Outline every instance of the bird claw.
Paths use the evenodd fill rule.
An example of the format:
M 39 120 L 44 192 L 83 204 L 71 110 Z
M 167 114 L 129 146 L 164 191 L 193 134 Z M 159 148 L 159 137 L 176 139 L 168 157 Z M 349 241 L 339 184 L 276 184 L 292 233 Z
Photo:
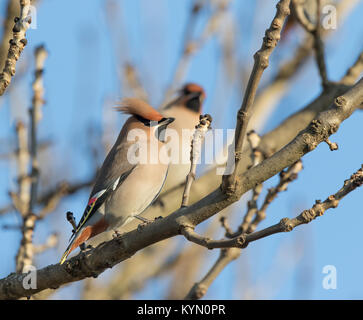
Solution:
M 121 233 L 119 231 L 115 230 L 114 229 L 114 233 L 112 235 L 113 239 L 114 239 L 121 236 Z
M 157 216 L 159 217 L 155 217 L 154 220 L 154 221 L 159 220 L 163 218 L 162 216 Z
M 136 216 L 134 217 L 142 221 L 143 222 L 139 224 L 137 228 L 138 231 L 140 231 L 145 227 L 155 221 L 155 220 L 161 218 L 159 217 L 158 217 L 153 220 L 148 219 L 144 217 L 138 216 Z
M 146 222 L 143 222 L 139 224 L 137 228 L 137 231 L 141 232 L 146 226 L 146 225 L 150 224 Z
M 79 247 L 80 247 L 81 252 L 85 253 L 85 252 L 94 248 L 93 246 L 89 244 L 90 245 L 86 245 L 86 243 L 82 243 Z

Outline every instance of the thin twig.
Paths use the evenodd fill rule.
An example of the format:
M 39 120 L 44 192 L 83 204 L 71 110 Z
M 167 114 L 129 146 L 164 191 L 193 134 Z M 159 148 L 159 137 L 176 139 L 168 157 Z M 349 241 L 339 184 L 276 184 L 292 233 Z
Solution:
M 360 75 L 363 71 L 363 51 L 362 51 L 353 65 L 348 69 L 346 73 L 340 81 L 340 83 L 348 85 L 352 85 Z
M 15 16 L 19 13 L 19 0 L 8 0 L 7 3 L 6 13 L 5 18 L 3 24 L 3 30 L 2 37 L 0 45 L 0 71 L 4 66 L 6 57 L 8 52 L 9 44 L 12 35 L 12 31 L 11 31 L 14 25 L 14 20 Z
M 17 149 L 16 156 L 18 179 L 18 193 L 10 192 L 11 199 L 12 197 L 13 204 L 16 209 L 22 216 L 26 214 L 28 210 L 30 198 L 30 187 L 31 183 L 30 179 L 28 175 L 28 166 L 30 157 L 28 150 L 28 140 L 27 131 L 25 126 L 23 122 L 19 121 L 16 126 L 17 140 L 18 147 Z
M 326 88 L 329 84 L 325 59 L 324 50 L 324 44 L 322 40 L 321 12 L 321 0 L 316 0 L 316 12 L 314 13 L 316 16 L 316 23 L 311 22 L 309 18 L 306 16 L 304 8 L 305 1 L 297 0 L 292 0 L 292 6 L 297 20 L 304 29 L 313 36 L 314 41 L 314 45 L 316 60 L 322 82 L 323 88 Z
M 199 245 L 207 248 L 208 249 L 225 248 L 229 248 L 233 247 L 238 248 L 244 248 L 245 238 L 244 234 L 240 236 L 233 238 L 229 239 L 213 240 L 209 238 L 200 235 L 195 232 L 193 226 L 183 225 L 181 228 L 181 234 L 188 240 Z
M 316 28 L 313 32 L 314 40 L 314 46 L 316 57 L 316 59 L 319 71 L 321 78 L 323 88 L 326 88 L 329 84 L 329 80 L 327 74 L 327 69 L 325 60 L 324 47 L 324 43 L 321 36 L 322 31 L 321 20 L 321 0 L 317 0 L 317 19 Z
M 2 72 L 0 75 L 0 96 L 2 96 L 9 85 L 12 78 L 15 74 L 16 61 L 19 59 L 20 55 L 24 48 L 27 43 L 26 37 L 26 32 L 29 27 L 31 22 L 31 18 L 29 15 L 31 0 L 20 0 L 20 17 L 15 17 L 15 24 L 13 28 L 13 37 L 10 41 L 10 45 L 6 61 Z
M 298 174 L 303 168 L 301 159 L 291 166 L 285 171 L 281 171 L 280 176 L 280 180 L 277 186 L 273 188 L 269 189 L 264 201 L 260 209 L 256 212 L 255 217 L 248 227 L 246 231 L 248 233 L 254 232 L 257 226 L 261 221 L 265 219 L 266 213 L 267 208 L 280 192 L 286 191 L 289 184 L 297 178 Z
M 221 217 L 220 221 L 225 230 L 225 236 L 229 238 L 235 237 L 243 233 L 247 232 L 249 226 L 253 218 L 257 211 L 257 201 L 262 190 L 263 186 L 262 184 L 258 184 L 252 191 L 252 195 L 251 199 L 247 203 L 247 211 L 241 224 L 236 232 L 233 232 L 231 228 L 229 227 L 225 217 Z M 261 140 L 260 136 L 253 130 L 247 134 L 247 139 L 251 148 L 252 152 L 251 156 L 252 160 L 252 164 L 251 167 L 258 165 L 262 161 L 264 157 L 262 152 L 258 148 L 259 144 Z
M 62 199 L 66 196 L 72 195 L 77 192 L 83 189 L 88 188 L 93 185 L 94 181 L 94 177 L 89 179 L 82 182 L 70 183 L 66 181 L 61 181 L 63 182 L 58 183 L 56 187 L 39 196 L 37 200 L 37 205 L 43 205 L 43 208 L 38 212 L 39 219 L 42 219 L 51 212 L 55 210 L 61 199 Z M 14 208 L 14 204 L 8 204 L 1 208 L 0 209 L 0 215 L 5 214 L 9 212 Z
M 189 226 L 185 226 L 181 229 L 181 233 L 190 241 L 209 249 L 222 248 L 246 248 L 249 243 L 271 235 L 277 233 L 290 231 L 302 224 L 306 224 L 318 217 L 323 215 L 326 210 L 332 208 L 336 208 L 338 205 L 340 200 L 350 192 L 363 184 L 363 166 L 347 180 L 344 181 L 344 186 L 334 194 L 329 196 L 323 203 L 318 199 L 311 209 L 302 211 L 301 214 L 294 218 L 282 218 L 279 223 L 256 232 L 242 234 L 234 238 L 230 239 L 213 240 L 199 235 L 195 233 L 193 228 Z
M 349 193 L 359 187 L 363 184 L 363 164 L 362 167 L 347 180 L 345 180 L 342 188 L 338 190 L 335 194 L 331 195 L 323 202 L 318 199 L 311 209 L 305 210 L 298 215 L 294 218 L 284 218 L 280 220 L 280 222 L 272 226 L 256 232 L 246 235 L 246 241 L 245 246 L 249 243 L 257 240 L 271 235 L 277 233 L 292 231 L 296 227 L 303 224 L 307 224 L 318 217 L 323 215 L 325 211 L 331 208 L 336 208 L 338 205 L 340 200 Z
M 197 164 L 199 160 L 201 152 L 201 148 L 205 135 L 209 129 L 212 121 L 212 117 L 208 114 L 202 116 L 201 114 L 199 124 L 195 126 L 195 131 L 192 138 L 191 145 L 190 158 L 191 164 L 189 173 L 186 178 L 186 182 L 183 194 L 182 199 L 181 207 L 185 207 L 188 206 L 191 187 L 196 175 L 196 170 Z
M 41 109 L 44 103 L 44 91 L 43 80 L 44 64 L 48 54 L 44 47 L 45 46 L 38 46 L 35 50 L 35 73 L 33 85 L 32 84 L 33 92 L 32 107 L 29 111 L 31 120 L 30 137 L 31 137 L 30 141 L 31 171 L 31 176 L 32 180 L 30 198 L 29 207 L 29 211 L 32 212 L 37 199 L 38 184 L 40 172 L 38 160 L 37 156 L 38 152 L 37 129 L 37 125 L 42 117 Z
M 235 160 L 234 162 L 235 166 L 232 174 L 223 177 L 223 183 L 222 187 L 225 192 L 229 194 L 234 194 L 236 187 L 236 178 L 239 172 L 239 166 L 242 156 L 243 144 L 248 124 L 251 114 L 251 110 L 253 105 L 260 80 L 264 71 L 268 66 L 269 62 L 269 58 L 272 52 L 280 38 L 280 34 L 285 20 L 290 12 L 289 8 L 290 0 L 280 0 L 276 6 L 277 10 L 276 14 L 270 26 L 266 31 L 261 48 L 255 53 L 254 58 L 255 61 L 248 83 L 241 107 L 237 114 L 237 121 L 234 144 L 234 155 L 229 154 L 229 158 L 233 156 Z
M 22 231 L 22 239 L 16 258 L 16 270 L 18 273 L 23 272 L 24 268 L 32 264 L 34 253 L 34 246 L 32 242 L 35 224 L 39 217 L 33 213 L 34 206 L 36 202 L 39 176 L 39 169 L 37 157 L 37 137 L 36 139 L 37 124 L 41 116 L 41 111 L 40 109 L 44 102 L 43 96 L 44 92 L 42 76 L 44 63 L 47 56 L 47 53 L 43 46 L 35 48 L 35 63 L 36 67 L 35 72 L 35 79 L 33 83 L 33 88 L 34 94 L 30 111 L 31 124 L 30 133 L 31 140 L 30 147 L 30 157 L 32 169 L 30 175 L 27 174 L 27 162 L 21 169 L 25 179 L 21 179 L 30 182 L 30 189 L 28 185 L 26 190 L 22 191 L 24 194 L 19 193 L 19 196 L 21 208 L 20 212 L 23 220 Z M 29 158 L 28 147 L 27 145 L 22 145 L 23 153 L 28 153 L 27 157 Z M 21 149 L 19 146 L 19 159 Z
M 233 248 L 220 249 L 220 254 L 217 260 L 202 280 L 194 284 L 194 285 L 184 299 L 189 300 L 201 299 L 206 293 L 208 289 L 212 283 L 226 266 L 232 261 L 237 259 L 240 255 L 241 249 Z

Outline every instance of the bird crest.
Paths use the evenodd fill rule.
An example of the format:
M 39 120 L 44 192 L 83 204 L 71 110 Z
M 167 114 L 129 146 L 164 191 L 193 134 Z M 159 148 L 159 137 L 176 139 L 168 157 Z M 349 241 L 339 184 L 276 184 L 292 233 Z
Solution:
M 186 96 L 187 95 L 193 93 L 199 93 L 203 96 L 206 97 L 206 95 L 204 89 L 199 85 L 195 83 L 188 83 L 183 86 L 182 90 Z
M 116 108 L 117 111 L 128 114 L 139 116 L 148 120 L 153 121 L 159 121 L 164 118 L 163 117 L 162 115 L 146 102 L 137 98 L 124 98 L 119 104 Z

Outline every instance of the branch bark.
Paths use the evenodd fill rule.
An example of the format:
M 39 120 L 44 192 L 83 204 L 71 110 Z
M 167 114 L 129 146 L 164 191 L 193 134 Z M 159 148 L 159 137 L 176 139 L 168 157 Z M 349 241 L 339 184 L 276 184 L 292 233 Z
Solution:
M 190 158 L 191 163 L 189 172 L 186 178 L 186 181 L 182 199 L 181 207 L 186 207 L 189 202 L 189 197 L 192 184 L 195 179 L 196 173 L 197 164 L 199 160 L 201 152 L 201 147 L 204 140 L 205 135 L 209 129 L 212 121 L 212 117 L 207 114 L 203 116 L 201 114 L 199 124 L 196 125 L 194 134 L 193 135 L 191 143 Z
M 14 25 L 14 19 L 19 12 L 19 1 L 17 0 L 8 0 L 7 2 L 6 15 L 3 24 L 3 30 L 2 39 L 0 45 L 0 70 L 2 70 L 4 66 L 6 57 L 8 52 L 9 42 L 11 38 L 12 33 L 11 31 Z
M 4 67 L 2 72 L 0 75 L 0 96 L 2 96 L 9 85 L 13 76 L 15 75 L 16 62 L 19 58 L 27 42 L 26 37 L 25 39 L 27 29 L 29 28 L 31 22 L 31 18 L 29 15 L 31 0 L 20 0 L 20 17 L 15 17 L 15 24 L 13 28 L 13 37 L 10 41 L 10 45 Z
M 27 161 L 23 161 L 21 168 L 23 178 L 20 181 L 20 186 L 26 182 L 26 188 L 22 187 L 19 193 L 20 207 L 19 211 L 22 217 L 23 222 L 22 229 L 22 238 L 16 258 L 16 272 L 21 273 L 28 266 L 32 265 L 34 253 L 34 248 L 32 240 L 35 224 L 39 217 L 33 213 L 34 206 L 36 202 L 37 196 L 39 173 L 37 154 L 37 124 L 41 116 L 41 108 L 44 102 L 43 96 L 44 92 L 42 76 L 44 64 L 47 54 L 45 48 L 41 46 L 36 48 L 35 53 L 35 63 L 36 67 L 35 74 L 35 78 L 33 84 L 33 91 L 34 93 L 32 107 L 29 111 L 31 120 L 30 136 L 31 140 L 30 147 L 30 160 L 32 168 L 30 175 L 28 175 Z M 27 160 L 29 157 L 28 147 L 26 142 L 19 140 L 19 158 L 21 157 L 20 153 L 27 153 Z M 24 127 L 23 130 L 23 135 L 26 135 Z M 20 127 L 18 130 L 18 136 L 20 137 L 19 132 Z
M 202 280 L 194 284 L 194 285 L 184 299 L 188 300 L 192 300 L 201 299 L 206 293 L 208 289 L 212 283 L 218 276 L 221 272 L 231 261 L 236 260 L 240 256 L 241 250 L 234 248 L 221 249 L 219 257 L 213 266 Z

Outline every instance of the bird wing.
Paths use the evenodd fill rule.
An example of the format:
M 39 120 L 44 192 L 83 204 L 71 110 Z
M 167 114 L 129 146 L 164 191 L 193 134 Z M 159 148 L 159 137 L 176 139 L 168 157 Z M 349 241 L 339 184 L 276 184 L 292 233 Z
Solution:
M 135 142 L 124 141 L 119 144 L 115 144 L 107 156 L 98 174 L 86 208 L 78 224 L 75 235 L 82 227 L 99 208 L 104 202 L 118 187 L 137 166 L 137 163 L 130 163 L 127 157 L 129 148 L 137 148 Z

